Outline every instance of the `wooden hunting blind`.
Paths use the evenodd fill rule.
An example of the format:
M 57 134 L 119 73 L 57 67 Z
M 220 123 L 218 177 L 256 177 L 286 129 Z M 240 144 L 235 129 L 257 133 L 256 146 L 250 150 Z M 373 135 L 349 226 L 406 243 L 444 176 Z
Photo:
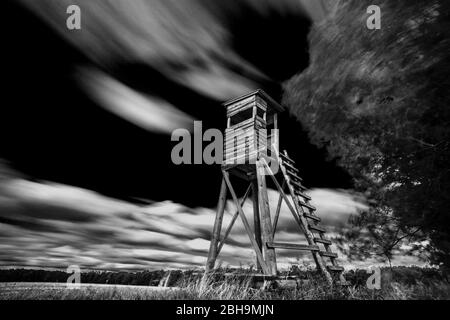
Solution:
M 229 168 L 236 166 L 237 170 L 248 170 L 252 171 L 253 167 L 249 166 L 237 166 L 243 164 L 255 164 L 257 160 L 260 156 L 271 156 L 273 152 L 270 149 L 271 145 L 278 151 L 278 112 L 283 111 L 283 108 L 265 93 L 261 89 L 244 96 L 229 101 L 224 104 L 227 112 L 227 127 L 225 131 L 225 147 L 224 158 L 225 166 Z
M 318 268 L 331 284 L 335 278 L 342 284 L 347 283 L 342 274 L 343 268 L 336 262 L 337 254 L 332 252 L 330 240 L 325 237 L 325 229 L 318 223 L 322 220 L 315 214 L 316 208 L 309 203 L 311 199 L 306 193 L 294 161 L 286 153 L 279 153 L 278 114 L 285 109 L 262 90 L 257 90 L 241 97 L 225 102 L 227 121 L 225 132 L 224 159 L 221 169 L 223 176 L 216 215 L 206 267 L 206 273 L 213 271 L 216 260 L 238 217 L 240 217 L 256 255 L 257 268 L 266 277 L 277 278 L 276 249 L 310 251 Z M 303 233 L 307 243 L 302 244 L 279 242 L 275 240 L 277 225 L 283 200 L 285 202 L 299 228 L 299 233 Z M 266 176 L 270 177 L 280 194 L 275 213 L 271 216 L 266 181 Z M 229 225 L 222 236 L 222 224 L 228 190 L 237 209 L 233 215 Z M 231 182 L 231 176 L 244 180 L 249 184 L 243 198 L 239 200 Z M 253 228 L 250 224 L 242 208 L 250 193 L 253 201 Z M 330 259 L 329 264 L 324 260 Z

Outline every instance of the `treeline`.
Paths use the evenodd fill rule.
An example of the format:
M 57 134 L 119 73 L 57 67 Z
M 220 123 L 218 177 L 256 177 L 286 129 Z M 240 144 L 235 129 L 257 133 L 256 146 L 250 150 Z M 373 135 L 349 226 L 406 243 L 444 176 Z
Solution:
M 441 282 L 450 283 L 448 272 L 443 268 L 424 268 L 413 266 L 409 267 L 400 266 L 396 267 L 385 267 L 381 268 L 381 278 L 383 283 L 392 283 L 394 282 L 412 286 L 421 283 L 427 285 L 433 282 Z M 374 272 L 368 273 L 365 269 L 349 270 L 345 274 L 346 280 L 356 287 L 365 286 L 368 278 Z
M 158 286 L 162 279 L 166 279 L 169 271 L 159 270 L 153 271 L 130 272 L 124 271 L 115 272 L 109 271 L 90 271 L 81 273 L 81 283 L 106 284 L 153 286 Z M 385 267 L 381 269 L 382 282 L 387 283 L 396 282 L 410 285 L 414 285 L 418 283 L 429 283 L 435 281 L 441 281 L 449 283 L 448 273 L 444 269 L 432 268 L 408 267 Z M 33 269 L 22 269 L 10 269 L 0 270 L 0 282 L 54 282 L 65 283 L 71 274 L 64 271 L 56 271 Z M 184 281 L 189 281 L 201 277 L 202 273 L 194 270 L 171 270 L 167 286 L 178 286 Z M 288 276 L 303 279 L 323 279 L 323 276 L 315 270 L 303 270 L 294 264 L 290 270 L 281 272 L 279 276 Z M 345 272 L 345 278 L 355 286 L 365 286 L 368 278 L 371 274 L 365 269 L 358 269 Z M 254 270 L 236 268 L 225 268 L 217 271 L 214 275 L 216 282 L 224 281 L 225 274 L 237 274 L 235 275 L 253 274 Z
M 162 278 L 167 274 L 167 271 L 161 270 L 156 270 L 154 271 L 128 272 L 126 271 L 115 272 L 109 271 L 90 271 L 81 273 L 81 283 L 113 284 L 130 285 L 157 286 Z M 10 269 L 0 270 L 0 282 L 58 282 L 65 283 L 71 274 L 64 271 L 56 271 L 32 269 Z M 185 271 L 177 270 L 171 272 L 170 283 L 175 282 L 182 278 L 188 277 L 192 275 L 194 271 Z

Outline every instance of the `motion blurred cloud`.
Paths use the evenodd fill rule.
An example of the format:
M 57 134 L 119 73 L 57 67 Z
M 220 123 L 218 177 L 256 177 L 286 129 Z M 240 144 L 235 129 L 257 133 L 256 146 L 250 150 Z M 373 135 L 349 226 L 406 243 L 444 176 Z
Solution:
M 151 131 L 169 134 L 174 130 L 180 128 L 191 128 L 194 119 L 165 101 L 157 98 L 142 94 L 121 83 L 121 82 L 100 71 L 91 69 L 83 69 L 79 74 L 79 81 L 82 86 L 98 104 L 102 106 L 106 109 L 144 129 Z
M 77 264 L 85 268 L 128 269 L 181 268 L 203 267 L 208 252 L 211 230 L 215 216 L 215 210 L 207 208 L 188 208 L 182 205 L 168 201 L 154 203 L 147 205 L 138 205 L 107 197 L 92 191 L 67 185 L 45 182 L 36 182 L 11 176 L 2 180 L 0 184 L 0 265 L 30 266 L 37 267 L 65 267 L 71 264 Z M 354 214 L 367 207 L 359 198 L 343 190 L 313 189 L 309 194 L 315 199 L 314 203 L 326 227 L 331 231 L 331 237 L 344 225 L 350 214 Z M 247 235 L 239 218 L 220 255 L 219 263 L 235 266 L 254 264 L 255 258 Z M 287 207 L 283 205 L 276 235 L 277 241 L 295 242 L 300 243 L 304 241 Z M 300 259 L 308 263 L 313 262 L 308 254 L 280 250 L 278 260 L 280 268 Z M 228 226 L 235 211 L 235 206 L 229 201 L 223 223 L 224 227 Z M 279 195 L 275 190 L 269 190 L 270 209 L 274 211 Z M 244 206 L 244 210 L 250 219 L 252 205 L 248 201 Z M 339 258 L 348 265 L 352 265 L 342 254 Z
M 146 64 L 158 70 L 167 77 L 200 93 L 219 100 L 226 100 L 234 96 L 238 96 L 254 89 L 258 86 L 254 79 L 267 80 L 267 76 L 233 50 L 232 38 L 225 20 L 217 17 L 228 11 L 231 15 L 243 5 L 248 5 L 261 14 L 266 14 L 271 10 L 282 12 L 296 12 L 303 16 L 306 12 L 312 20 L 319 21 L 326 16 L 328 2 L 323 0 L 243 0 L 241 4 L 233 4 L 220 0 L 141 0 L 125 1 L 103 0 L 44 0 L 40 1 L 28 0 L 20 0 L 28 7 L 56 30 L 64 38 L 102 68 L 107 70 L 113 65 L 125 61 Z M 78 32 L 71 32 L 65 28 L 66 8 L 70 5 L 78 5 L 81 9 L 81 19 L 82 29 Z
M 363 211 L 367 211 L 369 208 L 362 197 L 345 190 L 321 189 L 313 189 L 308 192 L 312 199 L 311 202 L 317 208 L 317 212 L 320 216 L 323 222 L 328 225 L 333 225 L 339 227 L 344 227 L 351 215 L 356 215 Z
M 0 181 L 0 265 L 32 266 L 37 267 L 64 267 L 71 264 L 78 264 L 85 268 L 130 269 L 181 268 L 203 267 L 209 248 L 210 234 L 215 216 L 215 209 L 203 208 L 190 208 L 171 201 L 157 202 L 147 205 L 138 205 L 121 200 L 110 198 L 90 190 L 57 183 L 30 181 L 16 175 L 4 165 L 0 165 L 0 170 L 11 172 Z M 313 189 L 309 192 L 315 199 L 315 205 L 327 228 L 337 231 L 346 221 L 349 215 L 365 208 L 365 204 L 352 194 L 342 190 Z M 219 257 L 219 263 L 235 266 L 254 264 L 255 258 L 249 240 L 241 221 L 238 219 Z M 286 206 L 282 205 L 276 240 L 301 243 L 305 241 Z M 309 255 L 296 252 L 280 251 L 279 259 L 280 267 L 285 266 L 300 259 L 308 263 L 313 263 Z M 228 201 L 223 223 L 224 228 L 228 226 L 236 209 L 232 202 Z M 270 212 L 274 212 L 279 194 L 273 190 L 269 190 Z M 250 220 L 252 205 L 248 200 L 242 207 Z
M 254 88 L 255 84 L 233 71 L 224 64 L 233 66 L 257 77 L 264 76 L 247 62 L 238 56 L 228 45 L 228 30 L 205 7 L 201 1 L 195 0 L 178 1 L 174 0 L 142 0 L 124 1 L 102 0 L 93 1 L 87 0 L 45 0 L 39 3 L 31 0 L 21 0 L 24 4 L 30 8 L 48 23 L 69 42 L 80 50 L 95 63 L 105 69 L 122 62 L 130 62 L 146 64 L 158 70 L 169 78 L 191 88 L 216 99 L 224 99 L 242 94 Z M 82 9 L 82 30 L 78 32 L 69 32 L 65 27 L 66 7 L 76 4 Z M 207 84 L 207 88 L 200 86 L 198 81 Z

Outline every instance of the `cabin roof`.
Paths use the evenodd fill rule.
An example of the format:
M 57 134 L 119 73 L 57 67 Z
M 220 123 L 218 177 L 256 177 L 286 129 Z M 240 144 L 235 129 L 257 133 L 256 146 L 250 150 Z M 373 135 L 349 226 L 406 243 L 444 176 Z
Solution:
M 258 95 L 268 102 L 268 105 L 279 112 L 281 112 L 285 110 L 284 108 L 266 93 L 261 89 L 257 89 L 257 90 L 236 98 L 234 98 L 223 103 L 223 106 L 227 107 L 232 104 L 236 103 L 242 100 L 250 97 L 254 95 Z

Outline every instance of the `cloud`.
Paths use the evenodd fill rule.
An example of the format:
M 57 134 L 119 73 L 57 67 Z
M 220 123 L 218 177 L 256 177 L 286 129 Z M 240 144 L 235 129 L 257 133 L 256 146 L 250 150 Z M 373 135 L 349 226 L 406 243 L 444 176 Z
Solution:
M 130 2 L 107 0 L 44 0 L 39 2 L 32 0 L 19 0 L 27 7 L 48 24 L 64 39 L 91 60 L 100 69 L 110 73 L 117 65 L 136 64 L 147 65 L 172 80 L 201 94 L 217 100 L 224 100 L 244 94 L 257 88 L 258 82 L 270 80 L 267 76 L 235 51 L 228 23 L 235 11 L 246 5 L 262 15 L 275 11 L 280 12 L 296 12 L 303 17 L 305 11 L 314 19 L 323 16 L 325 11 L 322 1 L 312 0 L 283 0 L 279 1 L 263 0 L 246 0 L 239 4 L 231 4 L 218 0 L 203 1 L 199 0 L 134 0 Z M 97 70 L 90 69 L 82 71 L 79 75 L 80 84 L 97 103 L 106 109 L 144 129 L 162 133 L 170 133 L 175 129 L 191 126 L 192 119 L 164 100 L 138 92 L 125 85 L 121 81 Z M 78 5 L 81 10 L 81 30 L 77 32 L 69 31 L 66 27 L 65 21 L 68 17 L 66 10 L 69 5 Z M 222 12 L 229 12 L 227 17 L 221 16 Z
M 182 128 L 190 128 L 194 120 L 193 118 L 161 99 L 140 93 L 123 84 L 117 80 L 100 71 L 91 69 L 83 69 L 79 74 L 79 81 L 81 85 L 85 90 L 100 106 L 146 130 L 163 133 L 171 134 L 175 129 Z
M 308 14 L 312 19 L 314 21 L 318 23 L 325 19 L 328 13 L 332 10 L 335 5 L 337 1 L 329 0 L 300 0 L 301 4 Z
M 359 212 L 368 210 L 368 206 L 362 197 L 358 196 L 351 192 L 344 190 L 322 189 L 313 189 L 308 192 L 312 199 L 311 203 L 316 206 L 318 215 L 321 217 L 323 223 L 327 225 L 332 225 L 338 227 L 342 227 L 347 223 L 349 216 L 359 214 Z
M 102 215 L 129 210 L 135 206 L 117 200 L 102 196 L 100 194 L 80 188 L 59 184 L 47 182 L 43 183 L 33 182 L 28 180 L 13 178 L 14 179 L 5 180 L 0 187 L 2 201 L 0 203 L 4 212 L 13 211 L 16 217 L 18 214 L 34 218 L 47 219 L 66 220 L 75 222 L 90 221 Z M 30 206 L 34 210 L 27 210 Z M 11 216 L 6 213 L 4 215 Z
M 210 231 L 214 217 L 214 211 L 206 208 L 191 209 L 169 201 L 142 206 L 107 197 L 92 191 L 71 186 L 47 182 L 36 182 L 14 177 L 9 177 L 2 180 L 0 187 L 0 264 L 7 264 L 45 267 L 64 267 L 71 264 L 78 264 L 86 268 L 124 268 L 131 269 L 203 266 L 207 255 Z M 251 253 L 248 248 L 242 248 L 231 245 L 224 249 L 222 257 L 230 263 L 250 262 Z
M 169 201 L 138 205 L 105 196 L 93 191 L 56 183 L 30 181 L 12 174 L 1 179 L 0 186 L 0 265 L 43 267 L 66 267 L 72 264 L 77 264 L 84 268 L 126 269 L 187 268 L 204 267 L 209 248 L 210 237 L 216 210 L 207 208 L 191 208 Z M 344 190 L 314 189 L 308 192 L 313 197 L 316 208 L 331 239 L 339 229 L 344 227 L 350 214 L 354 214 L 367 207 L 359 198 Z M 235 266 L 255 264 L 255 256 L 242 222 L 239 217 L 221 253 L 218 264 Z M 282 242 L 305 243 L 305 238 L 301 233 L 286 205 L 282 205 L 275 240 Z M 279 267 L 285 267 L 293 263 L 313 263 L 311 254 L 287 250 L 277 250 Z M 229 199 L 223 222 L 223 233 L 237 209 Z M 279 194 L 273 190 L 269 190 L 269 200 L 272 216 L 276 207 Z M 248 220 L 252 222 L 252 203 L 248 201 L 242 206 Z M 365 263 L 349 261 L 346 256 L 334 248 L 340 255 L 340 259 L 346 266 Z M 399 250 L 396 261 L 405 262 Z
M 303 16 L 305 12 L 314 20 L 319 21 L 325 17 L 328 5 L 323 0 L 245 0 L 238 4 L 215 0 L 204 1 L 200 0 L 134 0 L 130 2 L 107 0 L 44 0 L 39 2 L 32 0 L 20 0 L 51 26 L 64 38 L 98 65 L 107 70 L 116 63 L 129 62 L 148 64 L 169 78 L 215 99 L 224 100 L 243 94 L 254 89 L 258 86 L 254 79 L 267 80 L 267 76 L 239 55 L 233 48 L 231 35 L 223 15 L 226 11 L 230 19 L 242 5 L 246 5 L 263 15 L 271 11 L 297 13 Z M 81 22 L 82 28 L 80 32 L 71 32 L 65 28 L 66 8 L 70 5 L 78 5 L 81 10 Z
M 368 208 L 363 199 L 348 191 L 344 190 L 338 190 L 318 188 L 305 191 L 312 199 L 311 204 L 316 207 L 316 214 L 322 219 L 321 224 L 325 225 L 328 228 L 343 228 L 348 222 L 348 218 L 352 215 L 358 214 L 361 211 L 367 210 Z M 283 200 L 280 213 L 280 217 L 284 217 L 278 222 L 278 228 L 283 231 L 296 232 L 299 230 L 289 209 Z M 271 212 L 275 212 L 279 197 L 279 193 L 273 190 L 269 190 L 269 200 Z
M 216 99 L 227 99 L 247 92 L 255 87 L 252 81 L 231 70 L 228 66 L 242 70 L 256 77 L 264 76 L 250 64 L 237 55 L 230 47 L 228 29 L 199 0 L 178 1 L 174 0 L 136 0 L 129 2 L 106 0 L 93 1 L 87 0 L 47 0 L 39 4 L 31 0 L 21 1 L 47 22 L 68 41 L 105 70 L 120 62 L 132 62 L 150 65 L 171 79 Z M 82 32 L 70 32 L 65 28 L 66 8 L 74 4 L 80 6 L 82 14 Z M 207 87 L 200 86 L 205 83 Z

